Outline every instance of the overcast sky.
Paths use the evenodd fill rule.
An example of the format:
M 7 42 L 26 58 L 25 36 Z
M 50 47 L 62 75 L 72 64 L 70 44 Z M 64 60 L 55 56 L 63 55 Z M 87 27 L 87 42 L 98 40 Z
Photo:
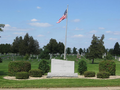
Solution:
M 5 43 L 11 44 L 17 36 L 22 36 L 23 38 L 26 33 L 30 34 L 29 35 L 29 36 L 33 36 L 34 39 L 38 41 L 41 48 L 45 45 L 48 44 L 50 39 L 52 38 L 57 40 L 57 42 L 65 42 L 65 41 L 66 19 L 57 24 L 56 22 L 61 18 L 68 5 L 69 5 L 68 12 L 68 22 L 67 43 L 67 47 L 71 47 L 71 48 L 75 47 L 79 49 L 80 48 L 87 48 L 90 46 L 93 34 L 94 34 L 99 37 L 101 37 L 103 33 L 105 36 L 104 42 L 105 48 L 113 48 L 116 42 L 120 42 L 120 0 L 0 0 L 0 24 L 5 24 L 4 31 L 5 32 L 0 32 L 0 36 L 1 36 L 0 40 L 0 44 L 7 44 Z

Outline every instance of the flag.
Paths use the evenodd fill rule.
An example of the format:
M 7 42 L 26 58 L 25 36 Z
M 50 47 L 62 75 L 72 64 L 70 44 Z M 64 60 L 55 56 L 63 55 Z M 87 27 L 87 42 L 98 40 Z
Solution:
M 61 17 L 57 23 L 59 23 L 67 17 L 67 9 L 66 9 L 63 16 Z

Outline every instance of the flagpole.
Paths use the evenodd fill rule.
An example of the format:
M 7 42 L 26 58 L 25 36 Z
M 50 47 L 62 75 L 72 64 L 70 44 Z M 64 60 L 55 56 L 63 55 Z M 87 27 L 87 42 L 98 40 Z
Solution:
M 67 29 L 68 17 L 68 4 L 67 6 L 67 10 L 66 23 L 66 32 L 65 37 L 65 41 L 64 54 L 64 59 L 66 59 L 66 48 L 67 36 Z

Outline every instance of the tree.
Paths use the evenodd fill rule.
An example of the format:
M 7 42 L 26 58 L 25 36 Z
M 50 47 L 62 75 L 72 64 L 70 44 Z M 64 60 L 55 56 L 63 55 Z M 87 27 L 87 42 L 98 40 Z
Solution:
M 63 52 L 64 54 L 64 44 L 61 42 L 59 42 L 58 45 L 58 53 L 62 54 Z
M 3 31 L 2 27 L 3 29 L 5 25 L 4 24 L 0 24 L 0 31 Z M 1 37 L 1 36 L 0 35 L 0 37 Z
M 69 46 L 66 50 L 67 55 L 68 54 L 71 54 L 71 48 Z
M 0 24 L 0 31 L 3 31 L 2 27 L 3 29 L 5 25 L 4 24 Z
M 58 44 L 56 40 L 54 39 L 50 39 L 49 43 L 44 47 L 48 50 L 49 50 L 49 53 L 54 54 L 58 52 Z
M 105 48 L 103 44 L 104 44 L 103 39 L 104 39 L 104 35 L 101 36 L 101 39 L 98 39 L 100 38 L 94 35 L 93 36 L 92 38 L 94 39 L 91 41 L 91 44 L 89 48 L 89 53 L 87 55 L 88 58 L 91 59 L 92 59 L 92 65 L 94 63 L 94 59 L 97 58 L 102 58 L 103 53 L 105 52 Z
M 0 44 L 0 53 L 7 53 L 11 52 L 11 45 L 9 44 Z
M 83 51 L 81 47 L 79 50 L 79 54 L 81 54 Z
M 22 37 L 21 36 L 19 37 L 17 36 L 14 40 L 14 42 L 12 44 L 12 52 L 15 53 L 19 53 L 20 44 L 22 43 Z
M 120 55 L 120 47 L 118 42 L 116 42 L 114 48 L 113 52 L 115 56 L 116 55 Z
M 50 59 L 49 52 L 50 51 L 45 48 L 43 51 L 42 50 L 39 56 L 40 59 Z
M 113 51 L 115 50 L 113 49 L 109 49 L 108 53 L 111 53 L 109 54 L 114 55 Z
M 77 54 L 77 50 L 76 52 L 77 48 L 74 47 L 73 50 L 73 54 Z
M 28 36 L 30 35 L 27 33 L 26 34 L 24 37 L 24 39 L 22 39 L 21 35 L 20 37 L 16 37 L 16 39 L 14 39 L 14 41 L 12 45 L 12 51 L 15 53 L 21 53 L 19 54 L 24 55 L 29 54 L 27 55 L 34 54 L 39 54 L 39 44 L 37 40 L 34 40 L 32 36 Z

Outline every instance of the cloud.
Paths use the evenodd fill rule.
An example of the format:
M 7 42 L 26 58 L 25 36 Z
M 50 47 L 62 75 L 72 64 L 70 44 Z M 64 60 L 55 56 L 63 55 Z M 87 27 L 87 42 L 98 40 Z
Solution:
M 106 29 L 103 27 L 99 27 L 99 29 L 104 30 L 102 29 Z
M 76 26 L 75 30 L 84 30 L 82 29 L 81 29 L 77 27 Z
M 116 38 L 109 38 L 109 40 L 113 40 L 114 41 L 118 39 Z
M 25 35 L 27 33 L 23 32 L 16 32 L 12 34 L 19 35 Z
M 28 24 L 32 26 L 43 27 L 48 27 L 53 26 L 51 24 L 47 23 L 41 23 L 35 22 L 37 23 L 30 23 Z
M 5 27 L 2 29 L 6 31 L 6 30 L 13 31 L 26 31 L 35 30 L 32 28 L 22 28 L 12 27 L 8 24 L 5 24 Z
M 112 33 L 112 31 L 106 31 L 106 33 Z
M 114 32 L 110 31 L 106 31 L 106 33 L 117 35 L 120 35 L 120 31 L 112 31 Z
M 80 34 L 78 35 L 74 35 L 73 37 L 77 38 L 78 37 L 82 37 L 84 36 Z
M 73 22 L 80 22 L 80 19 L 74 19 Z
M 39 21 L 36 19 L 31 19 L 31 21 Z
M 5 27 L 10 27 L 10 25 L 9 24 L 5 24 Z
M 93 34 L 98 32 L 96 30 L 92 30 L 91 32 L 90 30 L 90 33 L 94 33 Z
M 41 7 L 37 6 L 37 9 L 41 9 Z
M 36 37 L 43 37 L 45 35 L 39 35 Z
M 112 33 L 115 35 L 120 35 L 120 31 L 116 31 Z

